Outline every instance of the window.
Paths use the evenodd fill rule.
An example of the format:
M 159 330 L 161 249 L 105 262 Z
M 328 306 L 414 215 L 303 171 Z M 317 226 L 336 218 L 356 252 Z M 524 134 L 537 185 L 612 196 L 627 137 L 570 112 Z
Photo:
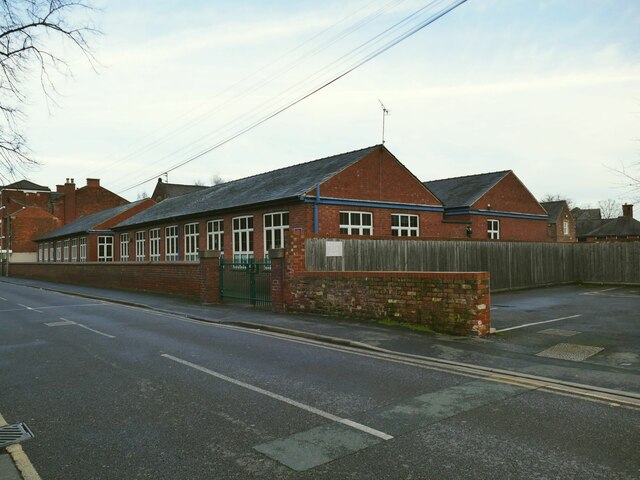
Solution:
M 288 212 L 280 212 L 278 213 L 264 214 L 264 244 L 265 258 L 268 258 L 268 253 L 269 249 L 278 248 L 284 248 L 284 234 L 289 228 L 289 216 Z
M 49 246 L 46 242 L 43 246 L 43 260 L 44 262 L 48 262 L 49 260 Z
M 86 262 L 87 260 L 87 250 L 86 237 L 81 237 L 80 240 L 80 262 Z
M 74 237 L 71 241 L 71 261 L 73 262 L 77 262 L 78 244 L 78 239 Z
M 38 246 L 38 256 L 37 261 L 39 262 L 43 262 L 43 246 L 44 245 L 40 244 Z
M 199 229 L 199 223 L 193 223 L 191 224 L 187 224 L 184 226 L 185 238 L 185 261 L 195 261 L 198 259 Z
M 113 261 L 113 237 L 107 236 L 98 236 L 98 262 L 109 262 Z
M 340 212 L 340 234 L 357 235 L 372 235 L 373 230 L 372 219 L 372 213 L 366 212 Z
M 136 262 L 143 262 L 145 259 L 145 231 L 137 231 L 136 234 Z
M 565 219 L 564 221 L 563 219 L 563 233 L 565 236 L 569 235 L 569 221 Z
M 487 226 L 488 234 L 488 238 L 490 239 L 494 239 L 496 240 L 500 238 L 499 224 L 499 220 L 488 220 L 488 228 Z
M 156 228 L 149 231 L 149 238 L 150 260 L 154 262 L 160 261 L 160 229 Z
M 54 243 L 52 242 L 50 243 L 49 244 L 49 260 L 50 262 L 54 262 L 55 261 L 54 250 Z
M 253 216 L 245 216 L 233 218 L 233 258 L 234 262 L 240 262 L 244 263 L 253 258 Z
M 62 241 L 57 241 L 56 244 L 56 260 L 57 262 L 61 262 L 62 260 Z
M 207 250 L 219 250 L 223 255 L 224 249 L 224 225 L 223 220 L 215 220 L 207 222 Z
M 130 237 L 129 233 L 121 233 L 120 236 L 120 261 L 125 262 L 129 262 L 129 249 Z
M 69 260 L 69 240 L 67 239 L 65 239 L 63 245 L 63 258 L 64 262 L 68 262 Z
M 178 238 L 178 226 L 165 227 L 165 261 L 179 261 Z
M 392 223 L 391 232 L 392 236 L 411 236 L 415 237 L 419 236 L 419 219 L 418 215 L 402 214 L 392 214 Z

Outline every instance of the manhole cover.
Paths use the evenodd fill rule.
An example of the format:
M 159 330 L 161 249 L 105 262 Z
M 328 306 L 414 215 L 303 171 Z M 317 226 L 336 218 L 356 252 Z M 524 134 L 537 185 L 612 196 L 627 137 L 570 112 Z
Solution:
M 565 343 L 559 343 L 543 351 L 536 354 L 537 356 L 574 361 L 582 361 L 604 350 L 605 348 Z
M 33 438 L 33 434 L 27 425 L 23 423 L 19 423 L 17 424 L 7 425 L 0 427 L 0 448 L 6 447 L 6 446 L 21 442 L 28 439 Z
M 537 332 L 538 333 L 552 335 L 570 337 L 568 336 L 573 336 L 578 334 L 582 332 L 568 330 L 556 329 L 547 329 Z

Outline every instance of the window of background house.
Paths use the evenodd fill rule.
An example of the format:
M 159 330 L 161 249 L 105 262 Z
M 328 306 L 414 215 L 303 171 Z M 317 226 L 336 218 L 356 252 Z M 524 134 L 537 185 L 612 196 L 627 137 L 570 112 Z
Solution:
M 125 262 L 129 262 L 129 249 L 130 237 L 128 233 L 121 233 L 120 236 L 120 261 Z
M 284 247 L 284 234 L 289 228 L 289 216 L 288 212 L 280 212 L 276 213 L 264 214 L 264 248 L 265 254 L 264 259 L 268 258 L 268 253 L 269 249 Z
M 80 240 L 80 262 L 86 262 L 87 260 L 87 246 L 86 237 L 81 237 Z
M 392 223 L 391 232 L 392 236 L 411 236 L 415 237 L 419 236 L 419 215 L 403 214 L 392 214 Z
M 373 231 L 372 218 L 372 213 L 368 212 L 340 212 L 340 234 L 357 235 L 372 235 Z
M 61 262 L 62 260 L 62 241 L 57 241 L 56 244 L 56 260 L 57 262 Z
M 44 245 L 43 243 L 43 260 L 44 262 L 48 262 L 49 260 L 49 246 L 46 242 Z
M 178 226 L 165 227 L 165 261 L 179 261 L 178 236 Z
M 214 220 L 207 222 L 207 250 L 216 250 L 220 251 L 222 256 L 224 249 L 224 224 L 223 220 Z
M 113 237 L 109 236 L 98 236 L 98 262 L 109 262 L 113 261 Z
M 185 261 L 196 261 L 198 258 L 199 230 L 199 223 L 192 223 L 184 225 L 185 239 Z
M 54 250 L 54 243 L 52 242 L 50 243 L 49 244 L 49 260 L 50 262 L 54 262 L 55 261 Z
M 137 231 L 136 234 L 136 262 L 143 262 L 145 259 L 145 240 L 146 238 L 145 231 Z
M 161 229 L 158 228 L 149 230 L 149 241 L 150 261 L 155 262 L 160 261 L 160 230 Z
M 491 239 L 496 239 L 496 240 L 500 238 L 499 223 L 499 221 L 490 219 L 487 224 L 488 238 Z
M 569 221 L 567 220 L 563 220 L 563 234 L 565 235 L 569 235 Z
M 77 238 L 73 238 L 72 240 L 71 238 L 71 262 L 77 262 L 78 244 L 78 240 Z
M 234 262 L 244 263 L 254 258 L 253 243 L 253 216 L 245 216 L 233 218 L 233 256 Z

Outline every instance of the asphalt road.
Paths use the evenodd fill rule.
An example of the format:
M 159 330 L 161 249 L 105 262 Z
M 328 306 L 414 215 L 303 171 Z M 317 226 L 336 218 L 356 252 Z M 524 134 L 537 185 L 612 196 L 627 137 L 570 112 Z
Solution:
M 5 283 L 0 294 L 0 412 L 9 422 L 26 421 L 37 436 L 24 444 L 24 449 L 43 479 L 368 478 L 639 478 L 640 408 L 611 401 L 601 401 L 585 393 L 560 394 L 509 377 L 483 376 L 431 363 L 422 363 L 298 339 L 189 320 L 183 317 L 48 292 Z

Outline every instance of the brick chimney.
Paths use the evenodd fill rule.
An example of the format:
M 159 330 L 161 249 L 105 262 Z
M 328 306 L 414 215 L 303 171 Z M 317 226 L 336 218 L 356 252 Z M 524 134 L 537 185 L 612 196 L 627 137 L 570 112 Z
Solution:
M 63 187 L 64 199 L 64 224 L 67 224 L 73 221 L 77 218 L 76 203 L 76 187 L 73 178 L 68 178 L 65 183 Z
M 100 179 L 87 178 L 87 187 L 92 188 L 96 188 L 100 187 Z
M 633 204 L 624 204 L 623 207 L 623 216 L 626 217 L 633 218 Z

